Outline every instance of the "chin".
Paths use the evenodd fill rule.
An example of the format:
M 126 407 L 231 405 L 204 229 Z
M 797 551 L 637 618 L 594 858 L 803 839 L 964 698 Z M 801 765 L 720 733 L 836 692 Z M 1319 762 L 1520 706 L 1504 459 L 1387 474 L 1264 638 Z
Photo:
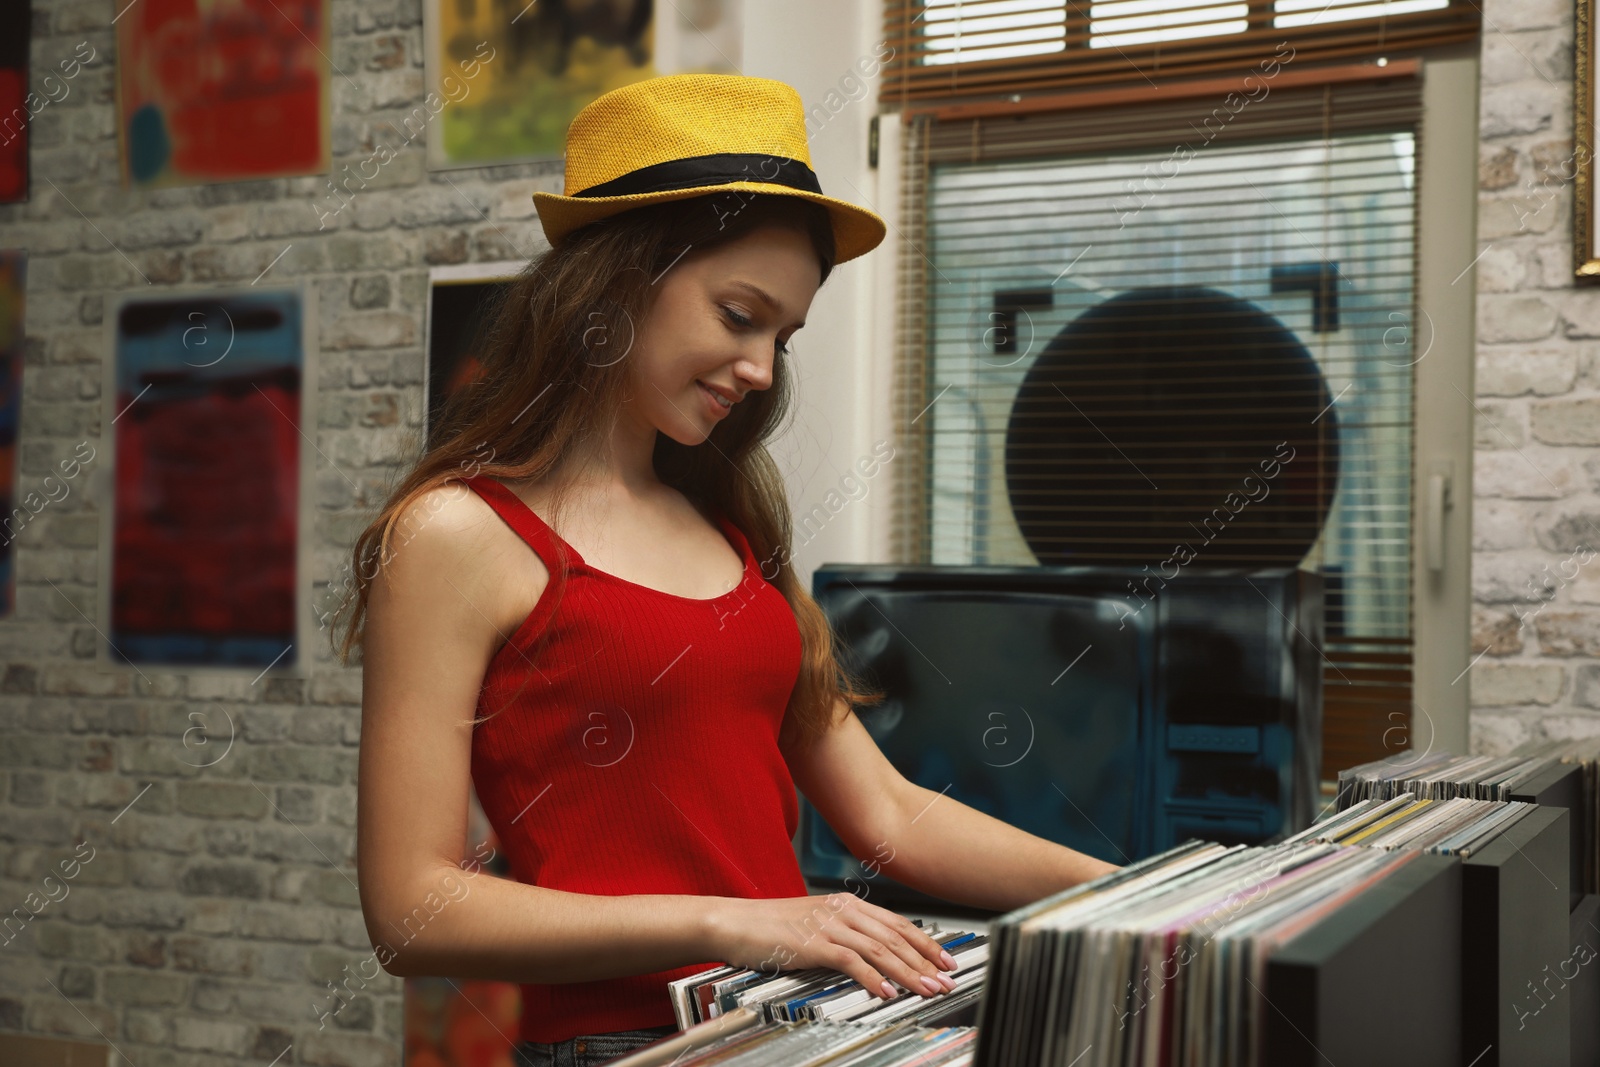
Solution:
M 661 432 L 676 442 L 687 447 L 697 446 L 706 442 L 710 436 L 709 429 L 703 431 L 675 432 L 663 429 Z
M 677 412 L 672 412 L 657 425 L 658 431 L 678 443 L 690 447 L 706 442 L 715 428 L 715 424 L 698 423 L 691 419 L 687 419 Z
M 677 442 L 686 446 L 699 445 L 707 441 L 721 422 L 727 421 L 726 417 L 719 420 L 697 413 L 696 409 L 676 401 L 657 424 L 659 430 Z M 698 386 L 690 385 L 690 397 L 697 404 L 704 401 Z

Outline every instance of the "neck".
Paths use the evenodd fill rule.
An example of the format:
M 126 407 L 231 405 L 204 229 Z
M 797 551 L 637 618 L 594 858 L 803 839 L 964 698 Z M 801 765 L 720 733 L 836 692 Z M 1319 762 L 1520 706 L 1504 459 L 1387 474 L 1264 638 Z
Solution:
M 607 432 L 580 442 L 558 467 L 551 478 L 558 483 L 610 497 L 619 495 L 638 497 L 654 496 L 662 484 L 653 467 L 653 455 L 658 431 L 654 426 L 637 424 L 620 413 Z

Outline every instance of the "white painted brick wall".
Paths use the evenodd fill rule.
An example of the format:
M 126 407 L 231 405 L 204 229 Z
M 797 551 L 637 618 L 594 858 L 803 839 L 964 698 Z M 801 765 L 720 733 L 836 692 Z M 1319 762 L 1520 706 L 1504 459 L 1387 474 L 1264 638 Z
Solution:
M 1526 739 L 1600 735 L 1600 358 L 1600 287 L 1574 284 L 1572 270 L 1573 184 L 1573 5 L 1565 0 L 1489 0 L 1484 9 L 1480 103 L 1479 240 L 1487 250 L 1476 267 L 1478 341 L 1476 367 L 1477 419 L 1474 483 L 1472 656 L 1485 653 L 1470 672 L 1474 749 L 1498 753 Z M 1582 545 L 1595 557 L 1585 565 L 1572 553 Z

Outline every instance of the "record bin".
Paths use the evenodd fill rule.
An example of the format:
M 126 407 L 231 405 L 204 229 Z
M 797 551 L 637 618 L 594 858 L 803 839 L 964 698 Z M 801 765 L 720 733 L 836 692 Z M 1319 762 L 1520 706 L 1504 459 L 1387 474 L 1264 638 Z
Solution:
M 1462 1005 L 1456 978 L 1462 967 L 1462 862 L 1455 857 L 1424 853 L 1273 953 L 1266 964 L 1266 1013 L 1264 1063 L 1276 1067 L 1324 1067 L 1329 1064 L 1405 1064 L 1409 1067 L 1460 1067 Z
M 1556 972 L 1572 954 L 1569 942 L 1568 876 L 1571 815 L 1565 808 L 1538 807 L 1463 861 L 1462 969 L 1463 1063 L 1476 1061 L 1476 1067 L 1564 1067 L 1570 1060 L 1572 991 Z

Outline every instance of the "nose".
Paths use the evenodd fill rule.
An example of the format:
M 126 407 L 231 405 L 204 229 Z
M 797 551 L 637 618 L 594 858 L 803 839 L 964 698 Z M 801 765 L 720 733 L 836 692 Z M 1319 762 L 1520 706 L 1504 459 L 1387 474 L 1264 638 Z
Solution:
M 776 357 L 773 348 L 769 347 L 763 350 L 758 347 L 753 351 L 748 351 L 734 365 L 734 373 L 737 378 L 744 382 L 749 390 L 763 390 L 771 387 L 773 376 L 773 364 Z

